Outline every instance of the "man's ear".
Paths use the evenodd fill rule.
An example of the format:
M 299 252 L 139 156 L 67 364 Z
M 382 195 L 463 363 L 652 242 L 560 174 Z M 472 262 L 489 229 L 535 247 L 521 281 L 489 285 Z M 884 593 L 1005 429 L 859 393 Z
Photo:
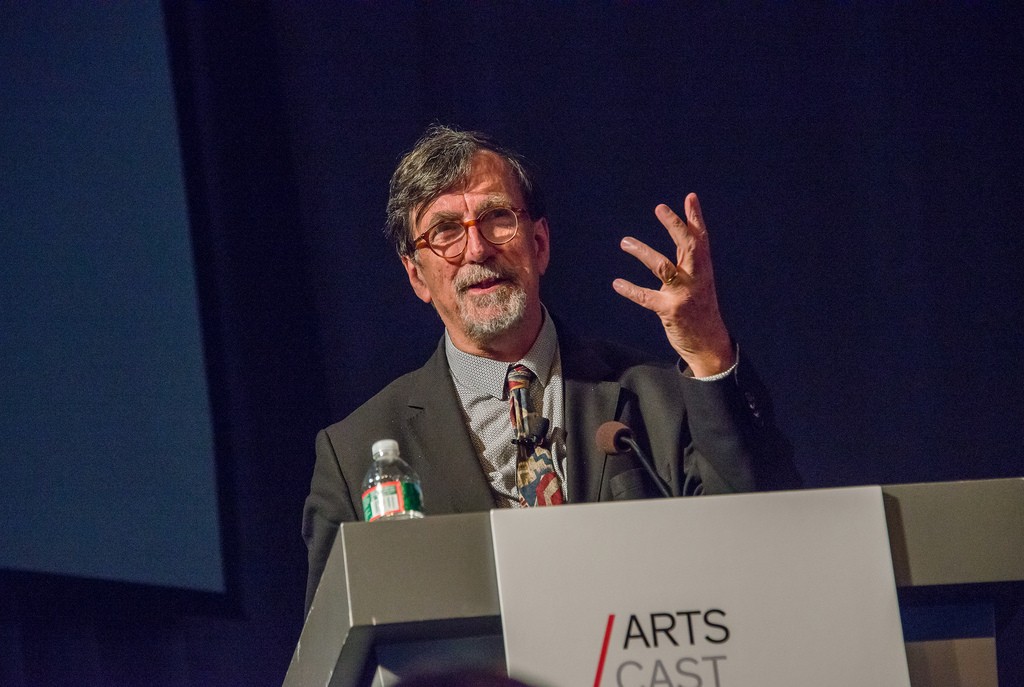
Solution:
M 536 252 L 539 274 L 543 275 L 548 267 L 550 256 L 550 244 L 549 229 L 546 217 L 541 217 L 533 223 L 533 244 Z
M 421 271 L 421 267 L 413 256 L 402 255 L 401 259 L 409 280 L 411 286 L 418 297 L 425 303 L 431 303 L 431 296 L 429 288 L 422 277 Z

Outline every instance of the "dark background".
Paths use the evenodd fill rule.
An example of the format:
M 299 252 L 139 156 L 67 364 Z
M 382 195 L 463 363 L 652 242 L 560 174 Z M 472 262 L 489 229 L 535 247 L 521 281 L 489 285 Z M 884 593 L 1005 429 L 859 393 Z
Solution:
M 611 291 L 614 276 L 653 281 L 616 247 L 625 232 L 670 248 L 651 210 L 660 201 L 679 207 L 687 191 L 698 191 L 709 224 L 722 309 L 733 334 L 774 391 L 780 421 L 796 448 L 798 465 L 808 487 L 1019 476 L 1022 472 L 1021 248 L 1024 21 L 1010 4 L 887 7 L 778 5 L 701 8 L 669 3 L 453 3 L 409 4 L 253 2 L 243 8 L 201 3 L 165 4 L 191 213 L 222 494 L 231 503 L 227 519 L 230 602 L 214 608 L 128 597 L 120 587 L 37 579 L 0 590 L 0 683 L 14 685 L 219 685 L 280 683 L 301 625 L 305 562 L 299 527 L 316 429 L 343 416 L 391 379 L 423 362 L 442 332 L 434 314 L 412 296 L 398 261 L 380 237 L 387 181 L 397 158 L 433 120 L 489 131 L 535 161 L 549 198 L 554 259 L 544 289 L 548 308 L 580 330 L 667 352 L 657 320 Z M 1001 627 L 1001 671 L 1006 685 L 1024 683 L 1020 661 L 1021 613 Z

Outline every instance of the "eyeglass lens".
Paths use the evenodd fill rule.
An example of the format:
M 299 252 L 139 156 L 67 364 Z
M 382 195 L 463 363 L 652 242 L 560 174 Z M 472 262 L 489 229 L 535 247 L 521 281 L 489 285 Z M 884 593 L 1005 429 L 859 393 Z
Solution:
M 516 235 L 518 224 L 516 213 L 508 208 L 493 208 L 481 214 L 474 223 L 483 237 L 492 244 L 501 244 L 509 241 Z M 447 221 L 435 225 L 426 236 L 430 248 L 443 257 L 453 257 L 460 254 L 464 249 L 468 231 L 465 225 L 456 221 Z

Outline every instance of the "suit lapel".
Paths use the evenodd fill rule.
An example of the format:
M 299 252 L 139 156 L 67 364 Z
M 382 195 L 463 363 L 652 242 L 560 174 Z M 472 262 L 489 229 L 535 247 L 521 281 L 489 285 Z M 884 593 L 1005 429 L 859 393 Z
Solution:
M 597 446 L 595 435 L 598 428 L 603 422 L 617 418 L 621 387 L 618 382 L 606 380 L 611 369 L 588 344 L 568 335 L 563 336 L 560 328 L 559 337 L 565 395 L 564 399 L 565 411 L 567 460 L 566 471 L 568 502 L 595 502 L 599 500 L 604 469 L 607 457 Z
M 469 512 L 488 510 L 495 507 L 495 502 L 470 437 L 449 371 L 442 338 L 437 349 L 425 365 L 416 372 L 409 396 L 405 421 L 412 447 L 402 447 L 403 455 L 420 476 L 423 487 L 426 512 L 430 514 Z M 617 381 L 608 381 L 611 369 L 595 350 L 584 341 L 563 333 L 565 328 L 559 325 L 559 343 L 563 378 L 567 459 L 566 474 L 568 503 L 599 501 L 607 456 L 597 447 L 595 436 L 597 428 L 605 421 L 618 419 L 621 387 Z
M 473 446 L 449 371 L 442 338 L 437 350 L 424 367 L 418 370 L 410 392 L 405 420 L 409 435 L 415 443 L 408 460 L 422 479 L 425 511 L 431 514 L 467 512 L 487 510 L 495 507 L 494 500 Z

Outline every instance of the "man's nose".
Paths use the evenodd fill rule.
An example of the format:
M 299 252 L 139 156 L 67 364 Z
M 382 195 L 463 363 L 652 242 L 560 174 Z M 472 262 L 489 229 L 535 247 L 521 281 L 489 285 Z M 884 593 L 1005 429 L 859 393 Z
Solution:
M 478 228 L 475 223 L 466 229 L 466 239 L 467 243 L 464 255 L 465 262 L 478 263 L 486 261 L 496 251 L 495 246 L 485 239 Z

